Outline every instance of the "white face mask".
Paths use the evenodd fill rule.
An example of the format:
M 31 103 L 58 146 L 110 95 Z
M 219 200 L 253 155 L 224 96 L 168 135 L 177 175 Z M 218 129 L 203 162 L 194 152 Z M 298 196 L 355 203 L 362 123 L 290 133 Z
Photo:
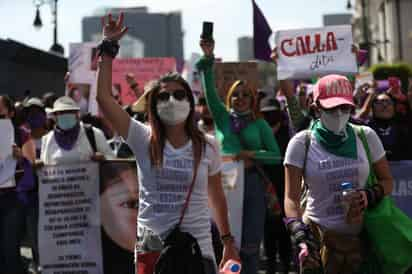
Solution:
M 163 102 L 157 102 L 157 112 L 162 122 L 167 125 L 173 126 L 185 121 L 189 115 L 190 109 L 190 103 L 186 99 L 181 101 L 175 100 L 172 95 L 169 101 Z
M 321 110 L 320 113 L 320 120 L 323 126 L 324 126 L 329 130 L 335 133 L 336 134 L 341 134 L 345 128 L 349 120 L 351 114 L 343 112 L 339 109 L 331 113 Z

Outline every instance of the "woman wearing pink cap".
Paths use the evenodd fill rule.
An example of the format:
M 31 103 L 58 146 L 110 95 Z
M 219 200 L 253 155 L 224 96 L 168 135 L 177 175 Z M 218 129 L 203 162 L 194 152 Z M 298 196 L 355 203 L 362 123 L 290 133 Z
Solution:
M 303 260 L 303 268 L 324 268 L 324 273 L 335 273 L 347 274 L 358 273 L 364 258 L 363 240 L 360 236 L 362 226 L 364 209 L 375 206 L 384 196 L 391 193 L 393 180 L 391 175 L 383 146 L 377 134 L 370 127 L 361 127 L 369 148 L 373 168 L 379 182 L 372 188 L 367 188 L 366 183 L 369 173 L 369 164 L 366 146 L 362 142 L 359 134 L 360 130 L 348 122 L 354 107 L 352 85 L 346 77 L 338 75 L 329 75 L 320 79 L 314 89 L 314 103 L 320 115 L 320 119 L 313 121 L 309 130 L 300 132 L 293 137 L 288 145 L 284 161 L 285 169 L 285 201 L 286 223 L 291 233 L 294 243 L 303 254 L 307 255 Z M 306 208 L 302 208 L 300 202 L 302 186 L 302 179 L 307 189 Z M 342 199 L 344 191 L 351 194 Z

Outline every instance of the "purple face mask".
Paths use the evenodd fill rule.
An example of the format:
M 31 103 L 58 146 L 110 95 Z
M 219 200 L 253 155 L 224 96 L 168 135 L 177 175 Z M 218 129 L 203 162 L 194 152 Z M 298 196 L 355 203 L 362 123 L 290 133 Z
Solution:
M 39 113 L 30 114 L 27 119 L 27 122 L 31 129 L 42 128 L 45 126 L 46 122 L 46 115 L 45 113 L 37 112 Z

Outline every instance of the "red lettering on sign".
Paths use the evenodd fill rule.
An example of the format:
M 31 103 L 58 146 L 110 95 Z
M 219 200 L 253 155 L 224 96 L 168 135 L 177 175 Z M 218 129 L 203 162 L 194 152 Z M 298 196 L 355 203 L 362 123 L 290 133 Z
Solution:
M 287 39 L 283 40 L 281 44 L 281 48 L 282 54 L 288 57 L 292 57 L 296 55 L 296 51 L 291 52 L 287 52 L 285 46 L 286 43 L 290 46 L 294 45 L 293 44 L 293 40 L 291 39 Z
M 281 52 L 284 56 L 289 57 L 301 56 L 311 54 L 334 51 L 338 50 L 336 36 L 334 32 L 328 32 L 326 35 L 326 43 L 322 43 L 322 34 L 320 33 L 311 34 L 311 35 L 300 36 L 293 38 L 288 38 L 281 41 Z

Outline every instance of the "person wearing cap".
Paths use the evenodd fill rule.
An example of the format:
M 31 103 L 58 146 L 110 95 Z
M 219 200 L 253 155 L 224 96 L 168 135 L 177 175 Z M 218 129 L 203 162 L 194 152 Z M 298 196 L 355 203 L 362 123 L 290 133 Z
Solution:
M 281 163 L 279 148 L 271 129 L 265 120 L 259 117 L 256 93 L 246 81 L 236 80 L 228 91 L 225 105 L 221 100 L 216 90 L 213 70 L 214 58 L 213 54 L 214 48 L 214 41 L 201 40 L 200 45 L 204 55 L 196 65 L 202 77 L 203 88 L 209 109 L 212 114 L 215 124 L 216 136 L 220 144 L 222 153 L 238 161 L 243 161 L 245 166 L 243 211 L 241 248 L 240 253 L 242 261 L 242 274 L 256 274 L 258 270 L 260 244 L 263 238 L 265 214 L 266 209 L 264 175 L 259 165 Z
M 102 131 L 94 127 L 92 127 L 96 145 L 96 152 L 93 151 L 93 148 L 86 134 L 85 125 L 80 122 L 80 109 L 74 100 L 67 96 L 64 96 L 57 99 L 53 106 L 52 114 L 54 115 L 56 123 L 55 128 L 42 138 L 42 145 L 40 158 L 43 164 L 47 165 L 60 164 L 77 163 L 80 161 L 97 160 L 114 157 L 114 155 Z
M 356 273 L 362 262 L 362 244 L 363 240 L 360 236 L 363 218 L 363 213 L 366 208 L 375 206 L 384 196 L 391 194 L 393 182 L 383 146 L 377 134 L 370 127 L 362 126 L 369 148 L 374 171 L 379 182 L 372 188 L 366 188 L 366 183 L 369 173 L 369 164 L 366 150 L 358 134 L 358 129 L 348 121 L 354 106 L 352 85 L 345 76 L 337 75 L 327 75 L 318 80 L 313 92 L 314 102 L 320 115 L 318 120 L 313 121 L 309 130 L 299 132 L 289 142 L 284 160 L 285 172 L 285 211 L 287 218 L 285 222 L 291 233 L 292 239 L 298 250 L 304 249 L 309 254 L 303 262 L 305 268 L 315 268 L 322 265 L 326 274 L 335 273 L 351 274 Z M 356 191 L 351 197 L 349 208 L 345 210 L 342 200 L 341 187 L 342 182 L 351 182 Z M 302 187 L 302 178 L 308 188 L 307 194 L 306 209 L 301 208 L 300 200 Z

